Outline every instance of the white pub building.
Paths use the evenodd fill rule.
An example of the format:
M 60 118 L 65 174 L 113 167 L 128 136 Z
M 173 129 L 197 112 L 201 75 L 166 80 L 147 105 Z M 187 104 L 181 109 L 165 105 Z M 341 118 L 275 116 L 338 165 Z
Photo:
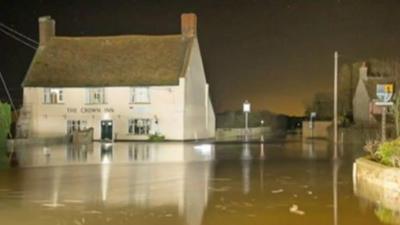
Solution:
M 181 18 L 181 34 L 171 35 L 135 35 L 80 37 L 55 36 L 55 21 L 50 17 L 39 17 L 39 45 L 23 83 L 23 106 L 18 127 L 22 137 L 59 137 L 67 135 L 73 131 L 94 128 L 94 140 L 108 139 L 117 140 L 145 140 L 152 134 L 164 135 L 167 140 L 188 140 L 213 138 L 215 134 L 215 117 L 209 94 L 209 86 L 206 80 L 197 35 L 197 19 L 195 14 L 183 14 Z

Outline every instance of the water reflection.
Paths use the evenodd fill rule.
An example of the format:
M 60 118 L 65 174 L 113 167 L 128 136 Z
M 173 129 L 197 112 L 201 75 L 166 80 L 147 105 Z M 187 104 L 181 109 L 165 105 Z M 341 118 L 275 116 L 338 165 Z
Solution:
M 303 140 L 302 145 L 302 150 L 303 148 L 302 155 L 305 158 L 311 159 L 315 159 L 328 158 L 329 156 L 329 150 L 328 152 L 329 146 L 329 142 L 325 140 L 311 139 L 307 140 Z
M 396 214 L 371 204 L 365 205 L 354 196 L 351 179 L 351 168 L 345 160 L 341 163 L 331 163 L 332 154 L 329 145 L 322 141 L 317 141 L 312 144 L 292 140 L 287 142 L 263 143 L 218 144 L 196 143 L 123 143 L 105 144 L 97 143 L 85 146 L 48 146 L 45 152 L 42 147 L 22 148 L 17 149 L 20 166 L 29 168 L 0 171 L 0 216 L 2 224 L 38 224 L 43 225 L 58 224 L 128 224 L 203 225 L 223 223 L 235 225 L 258 224 L 291 224 L 295 225 L 324 223 L 329 224 L 356 224 L 371 225 L 380 224 L 376 216 L 385 218 Z M 295 204 L 299 210 L 291 210 Z M 294 214 L 301 211 L 305 214 Z
M 338 175 L 340 164 L 340 162 L 335 160 L 334 162 L 333 160 L 332 175 L 332 183 L 333 189 L 332 187 L 333 197 L 333 225 L 338 225 Z
M 21 146 L 15 151 L 20 167 L 52 166 L 86 164 L 106 164 L 111 163 L 115 164 L 134 163 L 150 163 L 173 162 L 183 162 L 196 161 L 213 160 L 214 156 L 214 146 L 207 144 L 175 143 L 159 144 L 161 143 L 95 143 L 84 145 L 62 145 L 40 146 Z M 162 144 L 162 148 L 158 147 Z
M 38 169 L 30 168 L 24 172 L 20 189 L 25 190 L 25 194 L 21 202 L 21 207 L 37 208 L 39 210 L 43 207 L 57 208 L 58 212 L 80 210 L 73 213 L 81 213 L 81 208 L 73 208 L 79 205 L 87 207 L 87 213 L 103 214 L 102 210 L 116 208 L 128 207 L 118 213 L 126 214 L 142 212 L 149 216 L 168 218 L 173 217 L 183 218 L 188 225 L 202 225 L 203 216 L 209 200 L 209 183 L 213 178 L 213 170 L 214 146 L 210 145 L 184 144 L 174 144 L 161 147 L 157 144 L 136 143 L 108 144 L 95 143 L 91 146 L 49 146 L 50 157 L 46 157 L 42 148 L 36 148 L 21 157 L 24 166 L 33 166 L 54 165 L 45 169 Z M 91 166 L 53 166 L 56 165 L 84 165 L 95 161 L 97 158 L 98 162 Z M 137 223 L 147 224 L 145 217 L 141 217 Z M 41 221 L 41 224 L 54 224 Z M 104 214 L 104 218 L 112 216 Z M 0 184 L 0 199 L 1 197 L 1 182 Z
M 249 143 L 244 143 L 243 146 L 242 155 L 241 160 L 242 158 L 242 169 L 243 187 L 243 192 L 244 194 L 248 194 L 249 193 L 251 188 L 250 179 L 250 173 L 251 163 L 252 155 L 251 157 L 250 147 Z
M 104 164 L 108 164 L 112 162 L 113 158 L 113 144 L 111 143 L 101 143 L 101 163 Z

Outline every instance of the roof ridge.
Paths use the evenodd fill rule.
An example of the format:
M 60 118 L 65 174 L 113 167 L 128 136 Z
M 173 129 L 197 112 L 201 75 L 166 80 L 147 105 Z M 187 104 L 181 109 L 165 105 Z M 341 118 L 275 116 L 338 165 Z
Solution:
M 94 36 L 56 36 L 51 39 L 70 40 L 76 40 L 83 39 L 88 40 L 93 39 L 116 39 L 141 37 L 146 38 L 165 38 L 180 37 L 183 35 L 179 34 L 156 35 L 138 34 L 124 34 L 120 35 L 114 35 Z

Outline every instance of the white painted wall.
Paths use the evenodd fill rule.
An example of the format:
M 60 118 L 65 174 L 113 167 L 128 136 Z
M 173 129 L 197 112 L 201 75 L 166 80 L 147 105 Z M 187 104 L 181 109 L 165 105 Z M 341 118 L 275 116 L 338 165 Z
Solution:
M 184 118 L 184 138 L 189 140 L 196 139 L 213 138 L 215 135 L 215 116 L 209 95 L 209 87 L 206 81 L 206 79 L 202 61 L 201 54 L 197 38 L 194 38 L 192 48 L 190 53 L 188 70 L 185 75 L 185 98 L 184 105 L 185 103 Z
M 24 107 L 28 107 L 31 115 L 30 132 L 30 137 L 57 137 L 65 135 L 67 130 L 67 120 L 86 120 L 88 127 L 94 127 L 94 138 L 98 140 L 101 134 L 100 127 L 101 120 L 105 119 L 109 119 L 113 121 L 113 131 L 115 139 L 146 139 L 147 137 L 136 136 L 128 134 L 128 119 L 137 118 L 148 118 L 152 119 L 157 116 L 159 123 L 159 130 L 167 139 L 174 140 L 181 140 L 183 136 L 183 84 L 175 86 L 154 86 L 150 87 L 150 104 L 134 104 L 130 103 L 130 87 L 106 87 L 106 104 L 85 104 L 86 88 L 64 88 L 64 104 L 43 104 L 43 88 L 24 87 Z M 81 112 L 81 108 L 98 108 L 102 111 L 99 113 L 85 113 Z M 68 108 L 78 109 L 75 113 L 67 111 Z M 113 112 L 105 113 L 105 109 L 113 109 Z
M 370 98 L 369 98 L 367 90 L 364 83 L 363 83 L 362 79 L 359 79 L 354 96 L 353 101 L 353 116 L 354 120 L 357 125 L 368 125 L 372 122 L 371 118 L 370 109 Z

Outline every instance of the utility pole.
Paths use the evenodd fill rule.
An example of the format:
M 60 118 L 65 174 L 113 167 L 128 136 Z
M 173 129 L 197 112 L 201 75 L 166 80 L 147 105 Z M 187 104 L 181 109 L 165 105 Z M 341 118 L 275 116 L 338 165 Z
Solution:
M 338 142 L 338 117 L 337 119 L 338 115 L 338 53 L 336 50 L 334 53 L 334 119 L 333 123 L 334 129 L 334 138 L 333 136 L 334 152 L 333 159 L 337 159 L 337 148 L 336 146 Z

